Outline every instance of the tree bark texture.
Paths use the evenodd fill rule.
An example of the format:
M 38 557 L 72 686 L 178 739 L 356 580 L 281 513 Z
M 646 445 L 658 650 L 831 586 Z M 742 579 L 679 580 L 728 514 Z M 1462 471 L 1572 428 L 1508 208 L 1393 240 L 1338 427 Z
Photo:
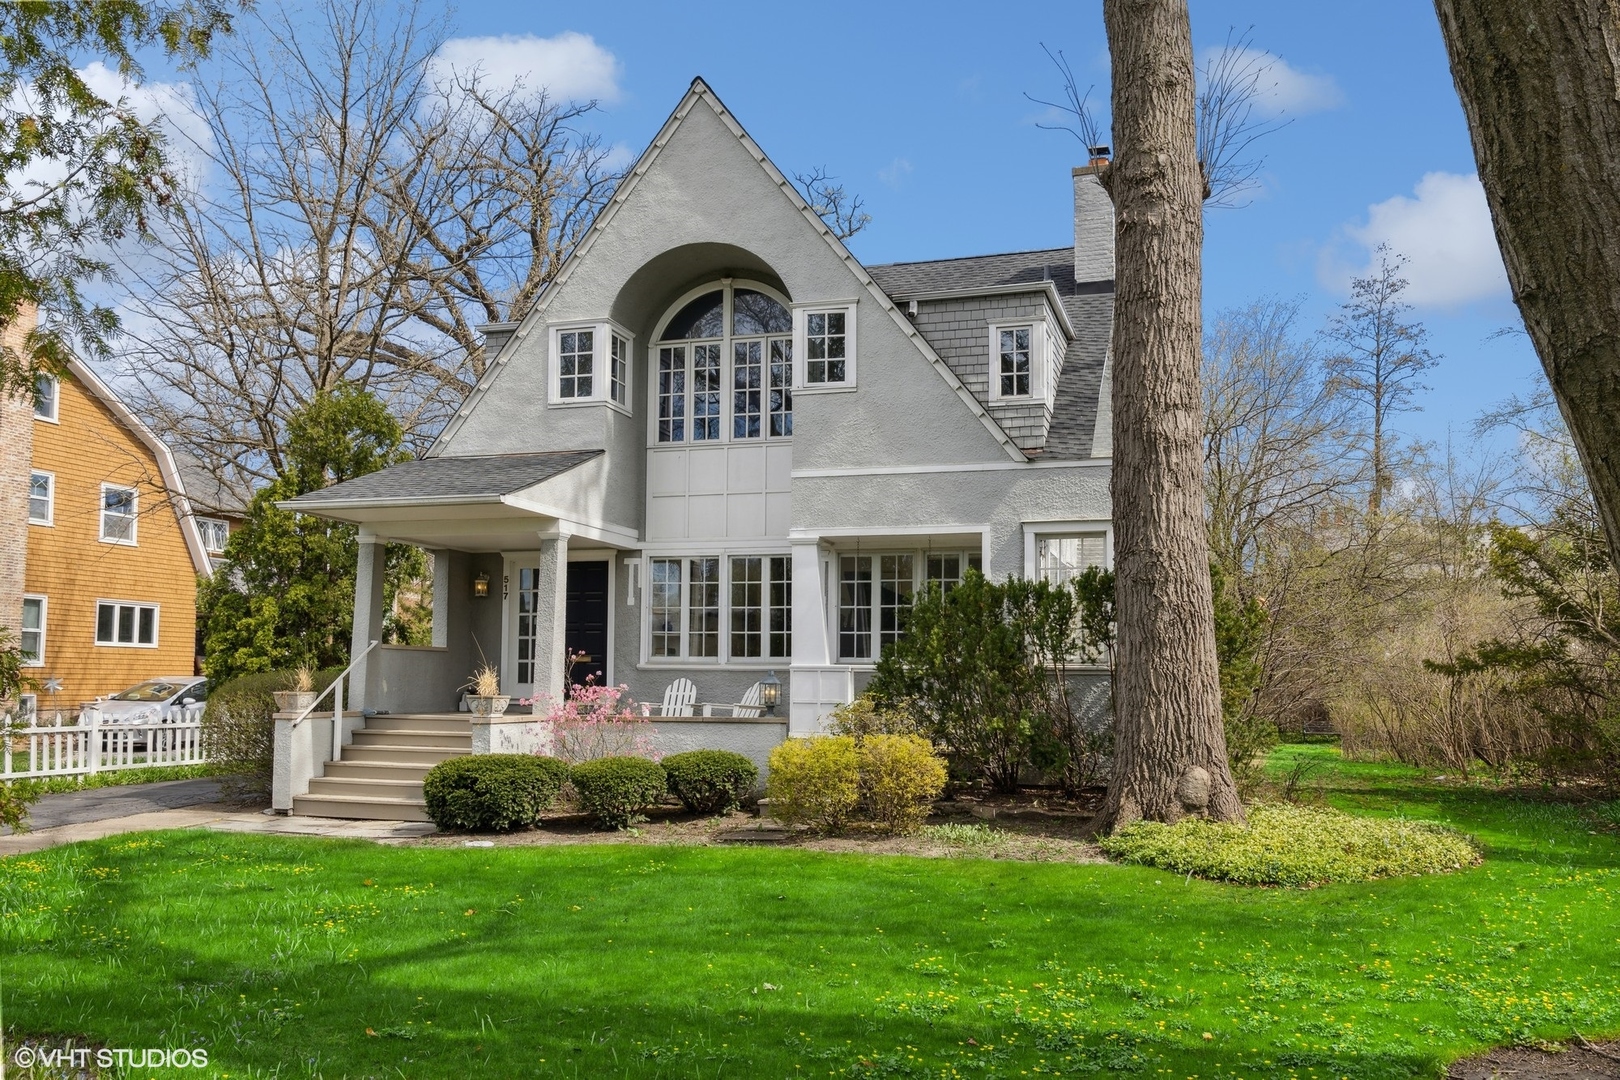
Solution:
M 1098 825 L 1112 830 L 1142 819 L 1171 822 L 1191 813 L 1240 822 L 1245 817 L 1228 765 L 1221 713 L 1202 480 L 1201 333 L 1202 178 L 1196 154 L 1194 65 L 1186 0 L 1105 0 L 1103 6 L 1113 70 L 1112 111 L 1116 158 L 1103 176 L 1116 205 L 1117 248 L 1113 342 L 1113 511 L 1115 519 L 1117 651 L 1116 747 L 1109 790 Z
M 1586 470 L 1616 566 L 1620 566 L 1620 0 L 1436 0 L 1437 12 L 1512 291 Z

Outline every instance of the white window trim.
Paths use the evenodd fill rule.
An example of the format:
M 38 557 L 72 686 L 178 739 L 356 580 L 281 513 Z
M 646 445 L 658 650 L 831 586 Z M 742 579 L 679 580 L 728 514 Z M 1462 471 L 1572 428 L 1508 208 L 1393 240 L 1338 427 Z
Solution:
M 586 320 L 558 323 L 549 327 L 548 378 L 548 404 L 556 409 L 605 405 L 627 416 L 632 415 L 635 347 L 635 335 L 612 320 Z M 563 398 L 560 393 L 560 337 L 564 332 L 593 331 L 593 393 L 588 397 Z M 623 403 L 613 401 L 610 394 L 611 372 L 611 339 L 615 335 L 625 340 L 627 360 L 625 388 L 627 400 Z
M 101 501 L 98 507 L 98 535 L 101 543 L 131 547 L 138 546 L 139 489 L 131 485 L 103 482 L 100 487 Z M 105 534 L 106 511 L 105 496 L 109 490 L 126 491 L 131 492 L 130 536 L 126 539 L 108 538 Z
M 43 376 L 54 385 L 54 392 L 51 399 L 52 408 L 50 415 L 41 415 L 36 408 L 33 412 L 34 420 L 54 424 L 60 424 L 61 381 L 58 377 L 50 375 Z
M 199 533 L 202 538 L 204 550 L 207 554 L 214 555 L 222 554 L 224 550 L 223 545 L 219 548 L 212 548 L 208 546 L 207 537 L 210 530 L 202 528 L 206 524 L 224 526 L 224 534 L 228 542 L 230 532 L 228 523 L 223 519 L 199 516 L 195 519 L 199 527 Z
M 794 367 L 794 392 L 806 394 L 851 392 L 857 389 L 857 370 L 858 346 L 856 334 L 858 299 L 792 304 Z M 807 368 L 807 315 L 814 313 L 837 313 L 841 311 L 846 315 L 846 379 L 840 383 L 808 383 L 806 378 Z
M 38 629 L 40 645 L 37 657 L 33 661 L 23 660 L 22 667 L 41 668 L 45 666 L 48 635 L 48 597 L 38 594 L 23 594 L 23 601 L 37 600 L 40 604 L 40 624 Z M 24 631 L 19 625 L 18 634 L 18 644 Z
M 626 559 L 626 565 L 633 568 L 638 565 L 641 587 L 641 655 L 638 670 L 667 670 L 700 667 L 720 667 L 729 670 L 775 670 L 792 661 L 792 656 L 733 657 L 731 651 L 731 561 L 732 557 L 787 558 L 791 575 L 793 554 L 778 547 L 760 548 L 737 547 L 720 549 L 705 546 L 701 549 L 683 548 L 676 550 L 650 552 L 634 562 Z M 716 657 L 688 657 L 690 586 L 689 561 L 695 558 L 718 558 L 720 562 L 720 654 Z M 682 562 L 682 608 L 681 637 L 682 657 L 653 657 L 651 650 L 651 603 L 652 589 L 651 563 L 652 559 L 676 559 Z M 767 621 L 769 616 L 769 581 L 767 573 L 762 611 Z M 770 631 L 767 624 L 761 630 L 767 650 Z
M 54 526 L 54 511 L 56 492 L 56 477 L 54 473 L 43 470 L 30 469 L 30 487 L 29 502 L 32 503 L 32 477 L 37 476 L 43 476 L 48 478 L 50 483 L 47 499 L 47 513 L 45 518 L 39 519 L 29 516 L 27 524 L 48 527 Z
M 1106 519 L 1077 519 L 1057 521 L 1028 521 L 1023 523 L 1024 541 L 1024 577 L 1033 580 L 1039 575 L 1038 554 L 1038 541 L 1044 537 L 1102 533 L 1104 537 L 1104 569 L 1112 569 L 1114 565 L 1114 534 L 1112 521 Z
M 988 330 L 989 401 L 1023 404 L 1041 402 L 1047 397 L 1049 342 L 1045 318 L 990 323 Z M 1026 395 L 1003 395 L 1000 391 L 1000 358 L 999 337 L 1002 330 L 1030 329 L 1030 393 Z
M 102 598 L 98 598 L 95 605 L 96 611 L 93 633 L 94 644 L 97 648 L 121 648 L 158 649 L 161 641 L 161 605 L 156 603 Z M 104 642 L 94 636 L 99 633 L 100 609 L 108 605 L 116 607 L 132 607 L 137 609 L 137 637 L 139 624 L 139 609 L 150 608 L 153 612 L 153 641 L 148 644 L 138 642 Z M 114 634 L 117 627 L 115 614 Z

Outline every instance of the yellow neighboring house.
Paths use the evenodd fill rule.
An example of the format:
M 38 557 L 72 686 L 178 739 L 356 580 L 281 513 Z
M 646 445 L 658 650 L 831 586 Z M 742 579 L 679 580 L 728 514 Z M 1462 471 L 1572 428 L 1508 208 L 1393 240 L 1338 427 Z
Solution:
M 196 670 L 196 597 L 198 577 L 210 573 L 209 547 L 223 547 L 225 524 L 193 516 L 174 456 L 155 434 L 84 364 L 74 360 L 60 377 L 41 377 L 33 405 L 27 515 L 26 565 L 22 593 L 21 644 L 31 659 L 30 673 L 41 686 L 36 705 L 43 711 L 66 709 L 153 677 L 188 675 Z

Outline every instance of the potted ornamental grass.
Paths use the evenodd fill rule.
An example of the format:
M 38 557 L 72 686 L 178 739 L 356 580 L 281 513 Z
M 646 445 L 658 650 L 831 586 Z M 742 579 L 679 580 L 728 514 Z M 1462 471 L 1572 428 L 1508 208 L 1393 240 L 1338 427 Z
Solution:
M 474 716 L 503 716 L 511 697 L 500 694 L 500 681 L 498 669 L 486 662 L 477 667 L 463 689 L 467 691 L 466 700 L 468 709 Z
M 279 712 L 301 712 L 314 704 L 317 698 L 314 683 L 314 670 L 307 665 L 301 665 L 293 671 L 290 685 L 288 689 L 272 691 Z

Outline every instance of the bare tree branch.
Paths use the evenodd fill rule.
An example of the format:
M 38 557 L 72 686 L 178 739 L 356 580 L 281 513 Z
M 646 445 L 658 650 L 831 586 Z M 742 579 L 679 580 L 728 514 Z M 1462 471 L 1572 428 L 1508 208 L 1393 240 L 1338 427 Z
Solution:
M 807 174 L 795 174 L 795 179 L 811 208 L 828 226 L 840 241 L 846 240 L 860 232 L 870 224 L 871 216 L 863 211 L 864 202 L 861 196 L 848 193 L 844 187 L 833 182 L 838 178 L 829 174 L 825 167 L 819 165 Z

